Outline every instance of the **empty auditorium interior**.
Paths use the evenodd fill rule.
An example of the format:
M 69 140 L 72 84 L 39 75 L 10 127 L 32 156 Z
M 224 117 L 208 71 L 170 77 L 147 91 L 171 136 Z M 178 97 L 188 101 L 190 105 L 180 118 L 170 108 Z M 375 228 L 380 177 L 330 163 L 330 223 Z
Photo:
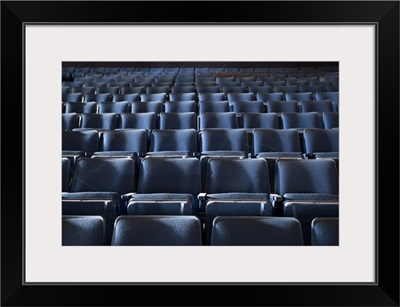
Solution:
M 249 246 L 253 245 L 272 246 L 339 246 L 339 66 L 337 62 L 62 62 L 62 158 L 62 245 L 112 245 Z

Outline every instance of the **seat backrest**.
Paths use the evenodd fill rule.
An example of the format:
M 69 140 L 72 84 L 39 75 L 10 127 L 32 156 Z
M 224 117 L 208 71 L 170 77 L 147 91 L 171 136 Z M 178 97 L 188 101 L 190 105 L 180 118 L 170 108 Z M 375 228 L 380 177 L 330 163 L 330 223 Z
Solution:
M 246 86 L 248 88 L 249 92 L 252 92 L 255 93 L 249 88 L 255 86 L 257 87 L 264 86 L 264 83 L 262 81 L 258 80 L 259 81 L 255 80 L 242 80 L 241 83 L 242 86 Z M 256 77 L 251 77 L 254 78 Z
M 239 102 L 246 101 L 254 101 L 256 100 L 256 96 L 251 92 L 242 93 L 230 92 L 227 96 L 228 101 L 230 102 L 241 101 Z
M 95 158 L 79 158 L 76 163 L 74 176 L 71 181 L 70 192 L 116 192 L 120 195 L 137 191 L 136 190 L 136 177 L 137 175 L 136 162 L 133 158 L 111 157 L 104 158 L 97 157 Z
M 114 113 L 83 113 L 81 116 L 81 121 L 80 128 L 102 129 L 116 129 L 117 127 L 117 115 Z
M 120 90 L 123 87 L 129 87 L 130 83 L 129 82 L 131 81 L 126 81 L 126 80 L 124 81 L 114 81 L 107 83 L 108 87 L 119 87 Z M 120 80 L 119 78 L 118 80 Z
M 76 67 L 76 70 L 74 71 L 79 72 L 89 73 L 90 71 L 90 67 Z
M 102 139 L 102 145 L 101 147 L 102 151 L 130 151 L 140 153 L 144 153 L 147 151 L 148 143 L 148 134 L 147 130 L 143 129 L 114 129 L 104 131 Z
M 62 94 L 66 94 L 71 93 L 73 88 L 71 88 L 68 86 L 62 86 Z
M 305 152 L 310 154 L 320 152 L 339 152 L 339 129 L 309 128 L 304 130 Z
M 337 91 L 335 92 L 316 92 L 316 100 L 331 100 L 333 102 L 338 103 L 339 101 L 339 92 Z
M 201 152 L 218 151 L 241 151 L 245 153 L 245 154 L 249 153 L 249 145 L 247 133 L 245 129 L 217 128 L 212 128 L 208 129 L 203 129 L 200 133 L 200 138 Z
M 169 82 L 172 83 L 175 81 L 175 76 L 173 75 L 170 76 L 164 75 L 160 76 L 157 76 L 154 80 L 155 83 Z M 173 72 L 177 72 L 175 71 L 170 71 Z
M 140 99 L 140 95 L 145 93 L 145 87 L 143 86 L 133 86 L 129 87 L 125 87 L 121 88 L 121 94 L 138 94 L 139 96 L 139 101 Z M 136 98 L 135 101 L 137 101 Z
M 197 127 L 201 130 L 207 128 L 237 128 L 239 127 L 238 122 L 236 115 L 236 113 L 232 112 L 204 112 L 199 115 L 199 127 Z
M 287 85 L 296 85 L 300 88 L 300 86 L 304 85 L 308 85 L 309 80 L 300 80 L 295 77 L 293 77 L 293 79 L 288 78 L 287 81 Z M 298 90 L 300 91 L 300 89 Z
M 96 90 L 97 89 L 93 86 L 83 86 L 79 87 L 71 87 L 71 93 L 81 93 L 82 95 L 89 94 L 95 94 Z
M 140 101 L 140 95 L 136 93 L 132 93 L 130 94 L 115 94 L 114 93 L 112 102 L 126 101 L 130 103 L 134 102 L 135 101 Z
M 191 77 L 194 79 L 191 81 L 187 80 L 186 82 L 185 79 L 177 79 L 171 88 L 171 92 L 177 92 L 175 93 L 182 92 L 197 92 L 197 90 L 195 84 L 194 77 Z
M 303 130 L 301 129 L 310 128 L 320 128 L 320 121 L 317 112 L 298 113 L 294 112 L 282 112 L 281 114 L 282 124 L 282 128 L 285 129 L 289 129 L 293 128 Z
M 156 128 L 157 120 L 156 114 L 153 112 L 145 112 L 143 113 L 124 113 L 120 115 L 119 128 L 126 129 L 130 128 L 141 129 L 145 129 L 149 131 Z
M 228 83 L 233 83 L 240 84 L 236 81 L 236 77 L 228 75 L 218 75 L 220 76 L 216 77 L 216 82 L 220 85 Z
M 219 216 L 214 219 L 212 229 L 211 245 L 245 245 L 250 246 L 255 245 L 273 246 L 277 245 L 282 246 L 303 245 L 302 233 L 300 223 L 297 219 L 289 217 L 252 216 Z
M 159 121 L 159 125 L 160 129 L 197 129 L 197 117 L 196 113 L 192 112 L 161 112 L 160 114 Z
M 304 100 L 300 102 L 301 107 L 301 111 L 304 112 L 320 112 L 318 113 L 327 112 L 333 112 L 334 110 L 333 104 L 331 100 Z
M 72 130 L 76 128 L 78 128 L 79 122 L 79 118 L 77 113 L 63 113 L 62 116 L 62 130 Z
M 133 102 L 131 105 L 131 112 L 134 113 L 146 113 L 151 112 L 156 114 L 160 114 L 162 112 L 163 104 L 165 102 L 155 101 L 141 101 L 139 102 Z
M 249 129 L 256 128 L 264 128 L 279 129 L 279 122 L 278 115 L 275 113 L 260 113 L 246 112 L 242 114 L 242 122 L 243 128 Z
M 304 100 L 313 100 L 313 96 L 312 92 L 286 92 L 286 100 L 295 100 L 298 102 L 300 102 Z
M 167 93 L 147 93 L 145 94 L 141 94 L 140 97 L 140 101 L 142 102 L 157 101 L 163 103 L 165 103 L 166 102 L 168 97 Z
M 62 150 L 75 151 L 81 151 L 89 154 L 94 152 L 98 150 L 99 146 L 99 133 L 95 130 L 83 130 L 81 131 L 62 131 Z
M 322 114 L 324 126 L 325 129 L 339 128 L 339 113 L 337 112 L 323 112 Z
M 62 215 L 62 246 L 84 246 L 105 245 L 105 219 L 101 216 L 91 216 L 69 215 Z
M 252 67 L 243 67 L 245 68 L 240 68 L 239 71 L 242 72 L 250 72 L 248 73 L 253 72 L 254 72 L 254 68 Z
M 275 85 L 274 88 L 274 92 L 276 93 L 280 93 L 280 92 L 286 95 L 286 93 L 294 93 L 298 92 L 298 88 L 300 88 L 296 85 Z
M 146 94 L 151 94 L 162 93 L 169 94 L 170 91 L 169 86 L 165 85 L 167 86 L 150 86 L 146 87 Z
M 119 67 L 106 67 L 104 71 L 110 73 L 117 73 L 122 69 Z
M 101 79 L 94 78 L 91 82 L 85 84 L 87 85 L 84 86 L 93 86 L 97 89 L 102 87 L 106 88 L 108 83 L 107 81 L 101 81 Z
M 226 101 L 227 99 L 226 95 L 224 93 L 220 92 L 199 92 L 198 94 L 198 98 L 199 102 L 206 101 L 211 102 L 222 101 Z
M 312 92 L 314 95 L 317 92 L 321 92 L 325 91 L 325 89 L 323 85 L 300 85 L 300 91 L 303 92 Z
M 197 133 L 195 129 L 153 129 L 151 136 L 150 147 L 150 151 L 154 152 L 167 151 L 176 151 L 192 153 L 197 153 Z
M 330 159 L 304 159 L 300 160 L 294 159 L 278 159 L 276 162 L 275 191 L 277 194 L 284 195 L 288 193 L 325 194 L 334 195 L 338 195 L 338 177 L 336 163 Z
M 165 102 L 164 107 L 165 112 L 192 112 L 197 113 L 197 105 L 195 101 L 194 100 L 191 100 L 187 101 L 169 101 Z
M 282 92 L 276 93 L 275 92 L 271 93 L 258 92 L 256 96 L 256 99 L 260 101 L 266 102 L 270 100 L 275 101 L 283 101 L 285 96 L 284 95 Z
M 339 85 L 337 84 L 327 84 L 325 87 L 327 92 L 338 92 L 339 90 Z
M 297 101 L 295 100 L 282 101 L 278 101 L 269 100 L 266 104 L 268 114 L 269 113 L 275 113 L 279 114 L 283 112 L 290 112 L 295 113 L 299 112 L 299 106 Z
M 193 85 L 176 85 L 176 82 L 175 84 L 171 89 L 171 93 L 194 93 L 195 91 L 195 86 Z M 183 78 L 182 80 L 184 80 Z
M 255 156 L 262 152 L 301 152 L 301 149 L 299 133 L 296 129 L 253 129 L 253 150 Z
M 313 219 L 311 225 L 311 245 L 319 246 L 324 245 L 322 246 L 329 245 L 339 245 L 339 218 L 335 217 L 319 217 Z
M 199 104 L 199 108 L 198 113 L 200 114 L 208 112 L 230 112 L 230 106 L 228 101 L 226 100 L 222 101 L 200 101 Z
M 66 102 L 65 105 L 65 113 L 76 113 L 80 114 L 85 113 L 96 113 L 97 111 L 97 103 L 95 102 Z
M 227 159 L 223 157 L 213 157 L 208 159 L 206 173 L 205 192 L 210 194 L 215 193 L 270 193 L 269 184 L 268 169 L 267 162 L 263 159 Z
M 203 99 L 207 99 L 204 101 L 207 101 L 208 100 L 207 95 L 203 97 L 201 97 L 199 96 L 208 93 L 222 93 L 222 92 L 219 86 L 215 85 L 214 86 L 208 85 L 203 85 L 200 83 L 198 83 L 197 87 L 197 91 L 199 99 L 200 102 Z M 226 98 L 225 96 L 224 101 Z
M 265 112 L 264 103 L 261 101 L 234 101 L 233 103 L 232 101 L 233 112 L 238 113 L 248 112 L 259 113 L 263 113 Z
M 169 94 L 169 101 L 186 101 L 190 100 L 197 101 L 197 95 L 193 92 L 188 92 L 186 93 L 173 93 Z
M 92 74 L 96 74 L 98 73 L 103 74 L 105 71 L 105 67 L 93 67 L 91 68 L 90 69 L 90 73 Z
M 99 94 L 107 93 L 112 95 L 121 93 L 120 92 L 120 88 L 117 86 L 107 87 L 109 86 L 101 86 L 96 89 L 96 93 Z
M 169 215 L 161 216 L 151 216 L 127 215 L 125 216 L 120 216 L 116 219 L 113 234 L 111 245 L 145 245 L 150 246 L 167 245 L 201 245 L 202 239 L 201 221 L 196 216 L 173 216 Z
M 130 103 L 126 101 L 121 101 L 117 102 L 104 102 L 99 104 L 98 109 L 98 113 L 114 113 L 116 114 L 127 113 L 131 111 L 130 108 Z
M 195 198 L 200 191 L 200 163 L 198 158 L 194 157 L 183 158 L 179 157 L 146 157 L 141 160 L 140 173 L 139 171 L 138 193 L 146 194 L 153 193 L 175 193 L 192 194 Z
M 111 102 L 113 98 L 112 94 L 108 93 L 101 93 L 97 94 L 85 94 L 84 97 L 84 102 L 91 102 L 93 101 L 97 103 L 108 102 L 106 101 Z
M 276 93 L 275 88 L 275 86 L 286 86 L 286 81 L 284 80 L 276 80 L 274 81 L 267 81 L 266 80 L 265 85 L 271 85 L 274 92 L 275 93 Z M 284 94 L 287 92 L 282 91 L 283 94 L 284 92 Z
M 256 100 L 257 98 L 256 94 L 257 95 L 259 93 L 270 93 L 272 92 L 272 88 L 273 87 L 264 85 L 258 86 L 250 85 L 252 86 L 248 86 L 248 90 L 256 96 Z
M 83 96 L 81 93 L 64 93 L 66 94 L 62 94 L 62 102 L 82 102 Z
M 247 87 L 238 85 L 223 85 L 222 88 L 223 93 L 227 96 L 230 94 L 228 93 L 248 93 L 248 91 Z
M 168 95 L 170 92 L 170 88 L 172 87 L 173 83 L 174 82 L 168 81 L 154 81 L 147 87 L 152 88 L 158 88 L 160 89 L 153 92 L 166 92 Z

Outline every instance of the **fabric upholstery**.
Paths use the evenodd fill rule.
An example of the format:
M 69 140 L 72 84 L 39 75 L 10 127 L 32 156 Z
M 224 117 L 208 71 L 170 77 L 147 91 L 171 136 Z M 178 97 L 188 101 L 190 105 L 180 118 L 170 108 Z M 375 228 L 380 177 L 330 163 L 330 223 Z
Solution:
M 201 224 L 199 219 L 194 216 L 140 216 L 131 215 L 127 216 L 121 216 L 116 219 L 112 241 L 112 245 L 148 245 L 152 246 L 163 245 L 201 245 L 202 240 L 201 235 Z
M 270 246 L 278 245 L 282 246 L 303 245 L 301 227 L 299 221 L 293 218 L 278 217 L 244 216 L 229 217 L 227 216 L 219 216 L 214 219 L 212 234 L 211 245 L 239 245 L 255 246 L 259 245 Z

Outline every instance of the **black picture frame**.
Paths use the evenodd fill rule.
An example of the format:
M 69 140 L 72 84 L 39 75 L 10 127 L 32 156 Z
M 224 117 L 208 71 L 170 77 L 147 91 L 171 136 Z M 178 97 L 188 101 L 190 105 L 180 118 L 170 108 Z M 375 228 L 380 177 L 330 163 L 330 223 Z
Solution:
M 1 169 L 2 173 L 1 188 L 1 306 L 125 306 L 129 305 L 158 306 L 206 306 L 210 305 L 255 306 L 399 306 L 399 200 L 398 196 L 399 138 L 399 1 L 393 1 L 213 1 L 98 1 L 1 1 L 1 129 Z M 23 235 L 24 223 L 23 208 L 25 183 L 24 178 L 24 145 L 25 141 L 24 120 L 24 74 L 23 25 L 28 22 L 49 23 L 121 23 L 130 22 L 157 23 L 161 22 L 182 24 L 193 23 L 218 23 L 233 24 L 251 22 L 261 23 L 302 24 L 334 23 L 339 24 L 376 24 L 376 84 L 377 88 L 376 107 L 376 201 L 377 215 L 376 219 L 377 233 L 377 284 L 302 285 L 290 284 L 265 285 L 261 284 L 191 284 L 111 285 L 107 284 L 85 285 L 80 284 L 66 285 L 24 285 L 23 280 Z M 274 263 L 284 268 L 284 264 Z

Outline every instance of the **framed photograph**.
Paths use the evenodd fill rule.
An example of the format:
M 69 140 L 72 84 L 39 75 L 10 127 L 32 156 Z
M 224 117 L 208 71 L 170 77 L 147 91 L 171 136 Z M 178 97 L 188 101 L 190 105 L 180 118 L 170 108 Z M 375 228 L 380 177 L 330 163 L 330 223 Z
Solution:
M 399 1 L 303 1 L 209 2 L 205 1 L 177 2 L 172 1 L 70 2 L 57 1 L 35 2 L 3 1 L 1 5 L 2 45 L 2 94 L 1 103 L 2 125 L 2 264 L 1 303 L 5 306 L 92 306 L 153 305 L 340 306 L 399 306 L 399 201 L 398 197 L 399 119 Z M 202 63 L 230 65 L 237 63 L 338 63 L 340 94 L 340 163 L 339 167 L 340 245 L 327 247 L 307 246 L 193 247 L 188 248 L 148 246 L 61 246 L 61 169 L 59 161 L 61 153 L 61 133 L 60 100 L 63 68 L 69 64 L 92 63 L 127 67 L 129 63 L 156 63 L 166 67 L 172 63 Z M 163 295 L 150 293 L 156 289 L 163 291 Z

